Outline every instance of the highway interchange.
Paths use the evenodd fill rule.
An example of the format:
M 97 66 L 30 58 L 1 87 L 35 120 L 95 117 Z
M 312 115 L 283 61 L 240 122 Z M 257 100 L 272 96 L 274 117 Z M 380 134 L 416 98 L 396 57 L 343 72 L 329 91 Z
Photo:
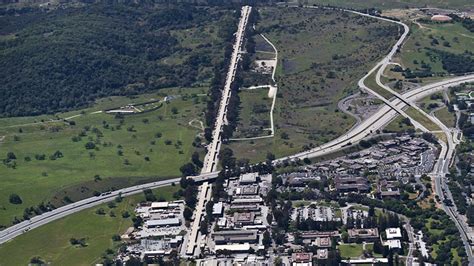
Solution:
M 398 24 L 404 27 L 404 32 L 388 54 L 361 79 L 358 84 L 360 88 L 380 98 L 385 104 L 373 115 L 341 136 L 316 148 L 289 156 L 277 159 L 273 163 L 278 164 L 284 161 L 318 157 L 336 152 L 349 146 L 357 143 L 361 140 L 374 135 L 397 117 L 401 115 L 410 119 L 415 127 L 425 132 L 430 132 L 426 127 L 406 114 L 404 110 L 408 107 L 412 107 L 425 116 L 432 122 L 438 126 L 446 137 L 446 142 L 440 139 L 441 151 L 435 167 L 430 175 L 435 181 L 436 194 L 439 198 L 442 207 L 455 223 L 459 231 L 466 249 L 470 264 L 474 263 L 471 245 L 473 238 L 472 234 L 468 226 L 458 213 L 455 206 L 447 206 L 443 200 L 448 199 L 453 202 L 449 189 L 445 181 L 445 177 L 453 160 L 456 146 L 459 142 L 453 135 L 459 132 L 448 128 L 435 117 L 427 114 L 414 103 L 430 95 L 467 82 L 474 82 L 474 75 L 469 75 L 451 78 L 414 89 L 402 94 L 397 93 L 382 83 L 380 78 L 387 66 L 391 64 L 392 57 L 403 43 L 409 31 L 408 26 L 401 22 L 348 10 L 346 11 Z M 207 181 L 214 178 L 218 175 L 217 167 L 219 152 L 221 144 L 221 136 L 222 128 L 226 123 L 227 106 L 231 95 L 231 87 L 237 70 L 246 27 L 251 7 L 243 7 L 242 11 L 229 68 L 225 83 L 213 133 L 213 140 L 209 145 L 201 175 L 191 178 L 205 182 L 200 186 L 198 202 L 186 250 L 186 255 L 194 255 L 199 241 L 199 226 L 205 204 L 210 198 L 210 185 Z M 0 232 L 0 245 L 30 230 L 79 211 L 113 200 L 118 196 L 127 196 L 140 193 L 145 189 L 152 189 L 180 182 L 179 178 L 171 179 L 143 184 L 101 194 L 100 196 L 85 199 L 53 210 L 31 218 L 5 229 Z M 376 70 L 376 83 L 393 95 L 392 99 L 386 99 L 365 85 L 365 80 Z

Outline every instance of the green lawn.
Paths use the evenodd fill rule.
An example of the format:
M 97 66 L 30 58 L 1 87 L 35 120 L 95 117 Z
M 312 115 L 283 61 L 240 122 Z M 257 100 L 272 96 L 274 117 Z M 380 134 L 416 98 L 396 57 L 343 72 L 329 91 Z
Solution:
M 340 254 L 342 258 L 356 258 L 362 255 L 363 253 L 363 244 L 343 244 L 338 246 L 339 250 L 340 250 Z
M 463 53 L 467 50 L 471 50 L 474 45 L 474 34 L 470 32 L 459 23 L 429 24 L 421 23 L 422 28 L 414 24 L 410 24 L 411 34 L 403 46 L 401 52 L 401 61 L 403 66 L 413 70 L 422 69 L 422 63 L 429 65 L 433 73 L 446 73 L 438 56 L 431 55 L 427 54 L 427 48 L 435 49 L 452 53 L 459 54 Z M 435 39 L 440 44 L 434 44 Z M 444 44 L 445 42 L 449 43 L 449 46 Z
M 412 107 L 410 107 L 404 112 L 413 119 L 418 122 L 426 128 L 431 131 L 440 131 L 441 129 L 433 122 L 428 118 L 425 116 L 420 112 L 414 108 Z
M 370 89 L 377 93 L 383 97 L 388 100 L 393 97 L 392 93 L 391 93 L 382 87 L 377 84 L 376 80 L 376 76 L 379 69 L 378 67 L 376 70 L 372 72 L 372 74 L 367 77 L 364 82 L 365 85 Z
M 443 108 L 435 112 L 435 116 L 443 123 L 448 127 L 454 127 L 456 122 L 456 118 L 455 114 L 448 111 L 448 108 Z
M 404 118 L 404 117 L 400 115 L 398 116 L 384 128 L 384 131 L 393 132 L 405 132 L 410 129 L 414 129 L 413 125 L 407 125 L 407 124 L 403 122 Z
M 27 265 L 32 257 L 39 257 L 44 261 L 53 265 L 92 265 L 96 263 L 101 263 L 101 257 L 108 248 L 116 251 L 117 243 L 114 243 L 111 238 L 115 234 L 123 234 L 128 227 L 132 226 L 132 222 L 131 217 L 127 218 L 122 218 L 122 212 L 127 211 L 132 214 L 137 203 L 144 200 L 144 196 L 142 192 L 141 194 L 125 198 L 121 203 L 116 203 L 116 207 L 111 209 L 105 204 L 79 212 L 35 229 L 14 239 L 0 246 L 0 265 Z M 153 191 L 156 197 L 162 197 L 168 200 L 172 200 L 173 193 L 179 189 L 178 186 L 162 187 Z M 87 247 L 77 247 L 70 244 L 70 238 L 86 238 Z M 106 215 L 99 215 L 95 213 L 98 208 L 105 209 Z M 116 217 L 109 216 L 112 211 Z
M 270 119 L 270 112 L 272 103 L 272 99 L 268 97 L 268 88 L 260 88 L 262 89 L 246 90 L 241 90 L 238 94 L 240 98 L 240 109 L 238 125 L 235 134 L 234 132 L 234 137 L 252 137 L 269 135 L 268 134 L 272 131 L 268 130 L 271 126 Z
M 7 167 L 6 163 L 0 166 L 0 224 L 9 225 L 14 217 L 22 217 L 25 208 L 44 202 L 53 201 L 56 206 L 61 204 L 65 195 L 62 191 L 80 190 L 84 195 L 74 194 L 73 201 L 93 194 L 95 188 L 107 190 L 113 187 L 125 186 L 153 178 L 163 178 L 180 175 L 179 167 L 188 161 L 195 150 L 192 144 L 199 130 L 187 124 L 193 119 L 201 119 L 205 98 L 186 96 L 185 93 L 203 93 L 203 89 L 175 89 L 160 91 L 160 95 L 153 93 L 135 100 L 124 97 L 115 97 L 103 100 L 94 107 L 85 110 L 85 115 L 74 118 L 76 125 L 71 126 L 63 122 L 58 122 L 17 127 L 12 127 L 15 119 L 9 119 L 5 122 L 0 122 L 0 136 L 6 136 L 1 145 L 0 159 L 6 158 L 7 152 L 13 152 L 17 159 L 15 168 Z M 163 105 L 160 109 L 150 112 L 123 117 L 123 122 L 112 115 L 102 113 L 90 114 L 94 110 L 100 110 L 107 106 L 121 106 L 122 104 L 161 97 L 163 93 L 184 96 Z M 23 204 L 15 205 L 9 203 L 9 196 L 12 192 L 18 194 L 23 200 Z M 77 136 L 87 126 L 91 127 L 79 141 L 73 142 L 72 137 Z M 64 157 L 53 160 L 49 157 L 58 150 Z M 19 118 L 17 124 L 40 119 L 38 118 Z M 86 142 L 94 142 L 97 149 L 85 149 Z M 45 153 L 45 160 L 38 160 L 34 157 Z M 65 117 L 79 112 L 71 112 L 60 116 Z M 155 133 L 162 133 L 161 137 L 157 138 Z M 175 107 L 178 114 L 171 113 Z M 19 137 L 18 141 L 14 141 L 14 136 Z M 101 179 L 96 179 L 94 175 L 99 175 Z M 28 156 L 32 161 L 24 160 Z M 93 128 L 97 128 L 95 134 Z

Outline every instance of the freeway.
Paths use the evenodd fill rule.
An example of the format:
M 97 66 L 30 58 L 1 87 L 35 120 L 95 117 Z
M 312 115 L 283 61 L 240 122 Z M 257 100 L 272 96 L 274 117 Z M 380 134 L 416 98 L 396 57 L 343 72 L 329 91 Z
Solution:
M 367 119 L 341 136 L 333 140 L 313 149 L 274 160 L 274 164 L 278 164 L 284 161 L 289 160 L 320 157 L 340 150 L 350 145 L 358 143 L 361 140 L 371 135 L 375 135 L 377 131 L 381 129 L 397 117 L 399 113 L 388 105 L 384 105 L 380 109 Z M 456 77 L 450 79 L 423 86 L 409 91 L 402 95 L 410 102 L 414 102 L 433 94 L 453 86 L 468 82 L 474 82 L 474 75 L 470 75 L 466 76 Z M 391 105 L 397 107 L 397 109 L 403 109 L 407 104 L 399 99 L 397 98 L 391 101 Z
M 72 203 L 34 217 L 12 226 L 0 232 L 0 244 L 4 243 L 30 230 L 79 211 L 108 202 L 113 201 L 118 196 L 128 196 L 140 193 L 145 189 L 153 189 L 165 186 L 169 186 L 173 183 L 179 183 L 180 178 L 175 178 L 166 180 L 143 184 L 118 190 L 104 193 L 99 196 L 85 199 L 77 202 Z
M 474 75 L 457 77 L 428 85 L 409 91 L 390 101 L 383 101 L 387 103 L 368 119 L 364 121 L 339 138 L 311 150 L 275 160 L 275 165 L 285 160 L 312 158 L 335 152 L 359 141 L 381 129 L 400 114 L 404 115 L 403 108 L 409 105 L 414 106 L 414 102 L 429 95 L 466 82 L 474 82 Z M 201 206 L 201 217 L 202 215 L 202 208 L 209 197 L 207 180 L 215 178 L 217 174 L 216 169 L 220 144 L 220 134 L 226 121 L 227 104 L 230 98 L 230 89 L 240 56 L 240 48 L 242 44 L 244 31 L 251 7 L 244 7 L 242 14 L 244 22 L 240 21 L 230 67 L 225 86 L 213 135 L 213 140 L 208 148 L 209 152 L 205 157 L 203 172 L 200 176 L 191 177 L 197 181 L 204 181 L 205 185 L 201 186 L 200 191 L 199 206 Z M 119 195 L 127 196 L 139 193 L 145 189 L 151 189 L 172 184 L 174 182 L 179 182 L 179 179 L 171 179 L 131 187 L 103 194 L 99 196 L 82 200 L 59 208 L 14 225 L 0 232 L 0 244 L 4 243 L 25 232 L 78 211 L 92 207 L 113 200 Z M 448 143 L 442 146 L 442 151 L 433 175 L 437 176 L 436 180 L 437 193 L 444 200 L 443 188 L 447 188 L 443 178 L 454 152 L 452 138 L 447 137 Z M 455 210 L 443 204 L 443 207 L 455 222 L 464 240 L 467 234 L 463 224 L 457 220 Z M 388 65 L 394 53 L 406 36 L 405 32 L 391 51 L 370 73 L 379 67 Z M 367 74 L 360 83 L 361 87 L 370 91 L 363 82 L 368 76 Z M 472 257 L 471 249 L 466 246 L 467 253 Z M 195 221 L 202 218 L 196 218 L 199 212 L 195 212 Z M 439 126 L 446 134 L 446 127 Z M 197 231 L 198 226 L 193 225 L 193 230 Z M 366 14 L 350 11 L 361 15 L 370 16 Z M 418 127 L 423 130 L 423 126 L 418 123 Z M 197 244 L 191 243 L 193 248 Z M 198 236 L 192 232 L 192 235 Z

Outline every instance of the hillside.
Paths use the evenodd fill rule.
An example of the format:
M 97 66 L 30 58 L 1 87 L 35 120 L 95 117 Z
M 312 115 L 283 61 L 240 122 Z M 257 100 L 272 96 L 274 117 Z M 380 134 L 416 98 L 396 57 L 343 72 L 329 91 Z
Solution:
M 0 84 L 0 117 L 34 115 L 58 112 L 86 106 L 98 98 L 113 95 L 132 95 L 166 87 L 204 85 L 213 76 L 213 66 L 222 61 L 226 40 L 231 39 L 234 23 L 234 17 L 230 11 L 217 8 L 201 8 L 189 6 L 165 6 L 151 7 L 116 4 L 114 5 L 87 5 L 80 7 L 50 10 L 32 9 L 25 13 L 19 14 L 12 12 L 0 17 Z

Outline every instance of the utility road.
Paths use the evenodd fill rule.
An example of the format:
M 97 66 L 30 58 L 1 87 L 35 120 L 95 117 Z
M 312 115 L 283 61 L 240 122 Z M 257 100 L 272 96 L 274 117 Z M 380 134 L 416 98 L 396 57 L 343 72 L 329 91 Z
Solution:
M 232 87 L 236 74 L 244 41 L 244 37 L 249 17 L 251 10 L 251 6 L 244 6 L 241 10 L 241 15 L 237 31 L 235 35 L 235 41 L 225 84 L 223 89 L 215 124 L 212 134 L 212 140 L 210 144 L 207 148 L 207 153 L 204 159 L 204 164 L 202 170 L 202 174 L 213 173 L 217 168 L 219 153 L 221 145 L 223 127 L 227 122 L 227 110 L 232 91 Z M 194 214 L 194 219 L 192 223 L 189 237 L 187 239 L 187 243 L 183 243 L 183 247 L 186 247 L 185 255 L 193 257 L 198 257 L 200 254 L 200 250 L 199 245 L 203 237 L 201 237 L 199 231 L 204 212 L 205 207 L 207 203 L 211 198 L 211 186 L 206 180 L 199 188 L 198 200 Z

